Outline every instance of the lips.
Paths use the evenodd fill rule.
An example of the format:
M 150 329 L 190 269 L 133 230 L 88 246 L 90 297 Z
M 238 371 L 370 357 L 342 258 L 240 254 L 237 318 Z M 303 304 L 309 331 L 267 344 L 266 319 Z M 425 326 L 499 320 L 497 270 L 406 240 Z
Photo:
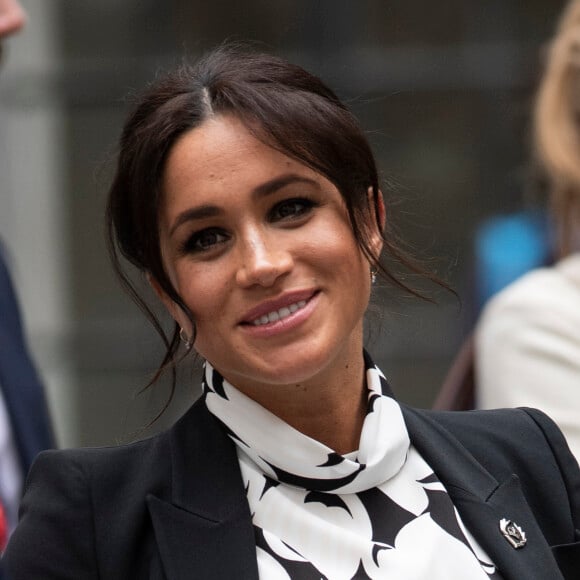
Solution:
M 245 314 L 241 322 L 242 325 L 261 326 L 282 320 L 290 316 L 296 312 L 304 308 L 317 291 L 311 289 L 309 290 L 294 292 L 290 292 L 277 299 L 266 301 L 254 308 Z
M 253 326 L 259 326 L 277 321 L 286 318 L 306 305 L 305 299 L 300 301 L 292 304 L 287 307 L 283 307 L 278 310 L 275 310 L 252 321 Z

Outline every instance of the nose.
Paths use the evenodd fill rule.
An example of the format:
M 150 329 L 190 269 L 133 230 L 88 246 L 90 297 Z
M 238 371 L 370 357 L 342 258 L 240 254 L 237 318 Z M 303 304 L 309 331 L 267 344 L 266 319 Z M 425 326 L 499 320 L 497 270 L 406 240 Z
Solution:
M 267 287 L 273 286 L 277 279 L 290 271 L 293 265 L 293 260 L 291 254 L 274 232 L 267 234 L 253 230 L 241 244 L 240 263 L 236 273 L 236 282 L 243 287 L 249 287 L 256 285 Z

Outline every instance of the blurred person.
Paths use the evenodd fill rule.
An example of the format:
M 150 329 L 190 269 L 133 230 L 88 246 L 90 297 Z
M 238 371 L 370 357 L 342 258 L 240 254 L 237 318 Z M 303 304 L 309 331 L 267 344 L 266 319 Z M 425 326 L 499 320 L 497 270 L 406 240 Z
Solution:
M 25 25 L 26 19 L 26 14 L 20 3 L 16 0 L 0 0 L 0 40 L 3 40 L 10 35 L 19 31 Z
M 115 177 L 109 195 L 107 218 L 113 261 L 124 282 L 132 288 L 120 261 L 123 256 L 147 278 L 173 321 L 168 336 L 145 302 L 132 293 L 166 340 L 165 369 L 195 353 L 204 358 L 203 395 L 170 430 L 149 439 L 118 447 L 44 452 L 33 463 L 22 504 L 20 521 L 5 556 L 13 580 L 166 579 L 287 579 L 572 580 L 580 568 L 580 470 L 556 425 L 541 412 L 528 409 L 445 414 L 412 408 L 396 402 L 383 374 L 363 347 L 363 318 L 377 277 L 418 295 L 394 274 L 388 260 L 418 271 L 395 243 L 372 149 L 353 114 L 320 79 L 283 59 L 226 45 L 158 79 L 139 98 L 123 129 Z
M 42 385 L 28 351 L 16 296 L 6 262 L 5 250 L 0 239 L 0 551 L 4 549 L 9 533 L 17 523 L 17 513 L 24 477 L 28 471 L 36 454 L 45 449 L 55 447 Z M 10 35 L 20 30 L 26 21 L 24 10 L 16 0 L 0 0 L 0 42 Z M 0 562 L 0 580 L 5 578 L 4 566 Z
M 10 527 L 15 526 L 17 519 L 17 509 L 23 479 L 37 453 L 54 445 L 44 392 L 27 347 L 16 296 L 4 258 L 4 248 L 0 245 L 0 496 Z
M 574 454 L 580 459 L 580 124 L 580 0 L 573 0 L 566 7 L 550 45 L 545 69 L 538 91 L 534 113 L 534 139 L 537 159 L 545 171 L 550 189 L 553 222 L 557 232 L 557 262 L 552 266 L 531 271 L 496 295 L 485 308 L 475 334 L 477 405 L 482 408 L 529 406 L 540 408 L 550 415 L 562 429 Z

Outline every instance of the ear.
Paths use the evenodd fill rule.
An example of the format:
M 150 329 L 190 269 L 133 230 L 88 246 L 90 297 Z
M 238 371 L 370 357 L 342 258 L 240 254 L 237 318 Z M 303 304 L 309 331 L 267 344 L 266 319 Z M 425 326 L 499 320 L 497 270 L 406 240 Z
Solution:
M 153 290 L 165 307 L 170 315 L 188 336 L 192 337 L 192 327 L 189 319 L 178 304 L 169 297 L 163 289 L 156 278 L 152 276 L 150 272 L 147 272 L 146 277 L 148 282 Z
M 373 219 L 371 229 L 371 246 L 375 256 L 378 258 L 382 250 L 383 244 L 382 232 L 383 232 L 386 222 L 386 211 L 382 192 L 379 189 L 375 204 L 372 188 L 368 188 L 369 205 Z

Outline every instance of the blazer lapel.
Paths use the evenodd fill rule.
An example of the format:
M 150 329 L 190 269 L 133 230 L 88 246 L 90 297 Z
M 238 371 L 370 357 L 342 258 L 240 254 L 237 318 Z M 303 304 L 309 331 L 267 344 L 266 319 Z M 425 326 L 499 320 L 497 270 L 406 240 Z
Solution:
M 170 497 L 148 496 L 147 500 L 166 580 L 175 580 L 239 578 L 245 580 L 258 580 L 254 533 L 234 445 L 218 422 L 207 410 L 203 401 L 198 401 L 176 425 L 171 432 L 172 483 Z M 563 580 L 556 561 L 520 489 L 518 478 L 514 475 L 501 483 L 485 470 L 455 437 L 425 413 L 402 405 L 403 412 L 412 442 L 442 481 L 468 529 L 499 569 L 506 580 L 525 578 L 529 580 Z M 519 549 L 514 549 L 500 531 L 500 519 L 513 520 L 526 532 L 527 544 Z
M 405 419 L 412 443 L 431 466 L 444 484 L 465 525 L 501 572 L 505 580 L 526 578 L 526 580 L 562 580 L 562 576 L 550 548 L 542 534 L 520 488 L 517 476 L 513 475 L 503 482 L 499 482 L 486 471 L 453 435 L 423 412 L 402 405 Z M 509 543 L 500 530 L 500 520 L 505 519 L 513 521 L 525 531 L 527 543 L 517 550 Z
M 194 578 L 214 579 L 235 578 L 246 580 L 258 580 L 255 540 L 251 519 L 239 468 L 235 447 L 215 418 L 208 412 L 203 401 L 198 401 L 173 429 L 171 434 L 172 474 L 171 499 L 167 499 L 149 495 L 147 501 L 162 562 L 167 580 L 190 580 Z

